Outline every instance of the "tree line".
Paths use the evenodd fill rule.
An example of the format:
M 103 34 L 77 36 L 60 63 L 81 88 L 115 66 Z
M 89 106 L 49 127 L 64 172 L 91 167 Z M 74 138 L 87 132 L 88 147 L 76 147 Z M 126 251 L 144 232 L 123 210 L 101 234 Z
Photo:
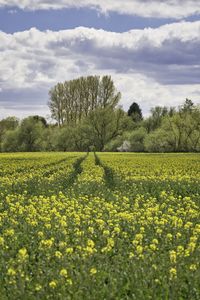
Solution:
M 137 102 L 133 102 L 128 111 L 124 111 L 119 105 L 121 94 L 115 87 L 113 80 L 110 76 L 88 76 L 58 84 L 50 90 L 48 103 L 51 113 L 53 123 L 48 123 L 44 117 L 38 116 L 30 116 L 20 121 L 14 117 L 9 117 L 0 121 L 0 146 L 1 152 L 33 151 L 121 151 L 144 152 L 200 152 L 200 106 L 195 104 L 187 98 L 181 107 L 165 107 L 157 106 L 151 109 L 149 116 L 144 118 L 140 107 Z

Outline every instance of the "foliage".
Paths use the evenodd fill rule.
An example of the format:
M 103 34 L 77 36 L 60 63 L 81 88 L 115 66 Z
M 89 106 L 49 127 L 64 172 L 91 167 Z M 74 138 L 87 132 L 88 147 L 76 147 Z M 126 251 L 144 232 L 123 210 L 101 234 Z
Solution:
M 90 112 L 100 108 L 115 108 L 121 98 L 121 94 L 117 92 L 115 87 L 113 81 L 110 76 L 104 76 L 101 78 L 98 76 L 89 76 L 87 77 L 83 77 L 73 80 L 62 83 L 58 83 L 55 87 L 51 89 L 50 93 L 50 97 L 49 106 L 53 119 L 57 121 L 59 126 L 67 125 L 72 124 L 76 124 L 81 121 L 85 117 L 87 117 Z
M 87 135 L 90 139 L 90 144 L 94 146 L 97 152 L 98 151 L 102 151 L 107 143 L 113 139 L 119 136 L 122 131 L 124 124 L 123 120 L 124 116 L 124 112 L 120 109 L 117 109 L 113 111 L 110 107 L 106 108 L 101 108 L 94 111 L 89 114 L 87 119 L 85 119 L 85 130 Z
M 0 148 L 2 143 L 3 138 L 7 131 L 11 130 L 15 130 L 17 128 L 19 124 L 19 120 L 15 117 L 7 117 L 7 118 L 0 120 Z
M 171 117 L 175 113 L 175 109 L 171 107 L 171 108 L 157 106 L 151 109 L 151 113 L 150 117 L 149 117 L 145 120 L 144 121 L 144 125 L 148 133 L 149 133 L 157 129 L 161 126 L 163 118 L 167 116 Z
M 146 137 L 145 144 L 145 149 L 150 152 L 198 152 L 200 149 L 200 111 L 199 107 L 194 107 L 191 109 L 187 109 L 185 107 L 179 111 L 175 113 L 171 116 L 167 115 L 163 118 L 161 123 L 160 128 L 152 132 Z
M 3 152 L 14 152 L 19 151 L 19 130 L 17 129 L 13 130 L 7 130 L 4 134 L 2 140 L 1 148 Z
M 134 122 L 137 122 L 135 123 L 142 121 L 143 117 L 142 115 L 142 111 L 138 104 L 134 102 L 135 103 L 132 103 L 128 111 L 128 116 L 132 118 Z
M 23 151 L 31 151 L 29 152 L 35 151 L 39 151 L 41 150 L 42 136 L 42 131 L 44 127 L 44 125 L 42 121 L 37 119 L 34 118 L 36 117 L 29 117 L 25 119 L 21 123 L 18 134 L 18 138 L 20 146 L 20 150 Z
M 107 76 L 103 77 L 92 77 L 82 78 L 62 84 L 56 86 L 54 91 L 59 99 L 62 98 L 58 91 L 66 85 L 72 86 L 76 89 L 82 87 L 89 89 L 87 94 L 91 96 L 91 101 L 93 93 L 91 89 L 98 86 L 98 96 L 94 103 L 84 108 L 84 101 L 72 98 L 72 105 L 74 109 L 81 109 L 82 112 L 80 116 L 77 111 L 73 111 L 73 117 L 67 121 L 65 111 L 57 124 L 48 124 L 44 117 L 38 116 L 31 116 L 24 119 L 20 122 L 14 117 L 7 118 L 0 121 L 0 148 L 2 152 L 9 152 L 26 151 L 30 152 L 39 151 L 123 151 L 123 145 L 131 145 L 126 147 L 126 151 L 139 152 L 200 152 L 200 109 L 199 105 L 195 105 L 191 100 L 186 99 L 185 103 L 176 109 L 158 106 L 151 109 L 150 116 L 142 120 L 142 113 L 137 103 L 132 104 L 127 114 L 121 107 L 116 106 L 119 100 L 120 94 L 116 92 L 112 79 Z M 137 110 L 139 118 L 134 117 Z M 79 96 L 83 96 L 82 91 Z M 75 103 L 79 100 L 79 104 Z
M 144 144 L 144 140 L 147 135 L 146 129 L 142 127 L 139 128 L 135 130 L 130 134 L 129 139 L 131 145 L 131 149 L 130 150 L 134 152 L 144 152 L 145 149 Z

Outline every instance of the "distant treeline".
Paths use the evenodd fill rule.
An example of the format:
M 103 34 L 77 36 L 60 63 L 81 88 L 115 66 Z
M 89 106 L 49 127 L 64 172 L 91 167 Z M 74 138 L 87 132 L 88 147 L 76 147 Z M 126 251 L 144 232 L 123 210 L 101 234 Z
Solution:
M 14 117 L 9 117 L 0 121 L 0 148 L 2 152 L 35 151 L 122 151 L 145 152 L 200 152 L 200 106 L 195 104 L 187 98 L 179 108 L 157 106 L 151 109 L 149 117 L 144 118 L 141 109 L 137 103 L 133 102 L 127 113 L 118 105 L 122 95 L 116 89 L 110 76 L 98 77 L 100 76 L 89 76 L 66 82 L 57 84 L 50 92 L 49 106 L 54 123 L 48 124 L 44 117 L 38 116 L 30 116 L 20 121 Z

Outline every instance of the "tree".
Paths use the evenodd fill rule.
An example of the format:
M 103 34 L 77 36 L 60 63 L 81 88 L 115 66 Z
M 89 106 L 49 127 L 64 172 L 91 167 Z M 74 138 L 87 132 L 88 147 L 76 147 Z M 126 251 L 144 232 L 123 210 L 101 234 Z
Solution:
M 106 108 L 108 107 L 114 109 L 119 102 L 119 101 L 121 97 L 121 93 L 116 91 L 113 80 L 112 81 L 111 76 L 103 76 L 99 83 L 99 91 L 98 95 L 99 101 L 99 105 L 97 105 L 97 107 Z
M 6 131 L 10 130 L 9 131 L 15 130 L 18 126 L 19 124 L 19 120 L 15 117 L 8 117 L 0 121 L 0 146 L 3 140 L 3 137 L 6 132 Z
M 146 129 L 148 133 L 157 129 L 161 126 L 163 119 L 167 116 L 173 116 L 175 113 L 175 109 L 172 107 L 169 108 L 165 107 L 155 106 L 157 107 L 152 108 L 150 112 L 151 112 L 150 118 L 149 116 L 144 122 L 144 126 Z
M 183 152 L 195 151 L 199 151 L 200 143 L 200 111 L 199 107 L 196 107 L 192 105 L 192 110 L 191 107 L 183 110 L 182 109 L 171 117 L 167 117 L 164 121 L 162 127 L 166 132 L 170 132 L 171 137 L 173 137 L 174 142 L 174 146 L 173 151 L 178 152 L 182 151 Z
M 189 151 L 195 152 L 200 150 L 200 108 L 197 106 L 189 105 L 186 110 L 186 106 L 182 106 L 179 111 L 174 113 L 171 115 L 167 114 L 163 117 L 160 126 L 156 130 L 152 131 L 148 135 L 145 139 L 145 149 L 150 152 L 191 152 Z
M 144 140 L 147 134 L 147 131 L 142 127 L 141 127 L 136 130 L 133 131 L 130 135 L 128 140 L 129 140 L 131 147 L 131 151 L 136 152 L 143 152 L 145 149 L 144 144 Z
M 36 115 L 32 117 L 36 122 L 40 122 L 45 126 L 43 127 L 48 127 L 48 125 L 46 119 L 44 117 L 37 115 Z
M 74 128 L 69 126 L 68 126 L 61 128 L 58 133 L 56 146 L 57 150 L 62 151 L 73 151 L 75 148 L 75 135 Z
M 133 103 L 132 103 L 128 111 L 128 116 L 132 118 L 134 122 L 139 122 L 143 120 L 142 111 L 138 104 L 135 102 Z
M 47 127 L 42 127 L 39 140 L 39 150 L 42 151 L 53 151 L 58 150 L 57 147 L 57 142 L 60 131 L 60 130 L 61 129 L 54 125 L 47 125 Z
M 190 99 L 186 98 L 185 103 L 180 107 L 179 112 L 182 113 L 190 112 L 192 111 L 194 107 L 194 103 Z
M 23 119 L 23 120 L 19 128 L 19 133 L 18 138 L 21 152 L 22 151 L 26 151 L 30 152 L 35 151 L 40 151 L 42 147 L 42 135 L 44 127 L 43 123 L 42 122 L 35 119 L 34 117 L 30 116 L 30 117 Z
M 15 152 L 19 151 L 19 135 L 18 137 L 19 132 L 18 129 L 14 129 L 16 130 L 7 130 L 4 135 L 3 137 L 2 146 L 2 151 L 5 152 Z
M 49 94 L 50 96 L 50 100 L 48 103 L 49 107 L 51 112 L 52 118 L 58 122 L 59 127 L 63 125 L 64 123 L 64 88 L 62 84 L 60 83 L 58 83 L 54 88 L 50 90 Z
M 145 151 L 150 152 L 173 152 L 174 147 L 174 143 L 173 138 L 170 133 L 171 132 L 166 131 L 161 128 L 159 128 L 147 135 L 146 136 L 144 140 L 144 143 Z
M 85 133 L 87 137 L 90 141 L 90 146 L 94 146 L 97 151 L 103 151 L 106 144 L 113 139 L 122 134 L 123 130 L 124 123 L 123 121 L 125 114 L 121 109 L 117 109 L 113 110 L 110 106 L 105 108 L 99 108 L 95 111 L 91 111 L 84 123 L 85 127 L 84 126 Z
M 52 118 L 57 121 L 59 127 L 66 125 L 78 124 L 83 119 L 88 116 L 88 114 L 98 108 L 104 108 L 109 107 L 114 109 L 118 103 L 120 99 L 121 95 L 116 89 L 113 81 L 110 76 L 104 76 L 101 78 L 98 76 L 89 76 L 87 77 L 81 77 L 77 79 L 64 82 L 65 83 L 58 83 L 55 87 L 51 89 L 49 93 L 50 99 L 48 104 L 51 112 Z

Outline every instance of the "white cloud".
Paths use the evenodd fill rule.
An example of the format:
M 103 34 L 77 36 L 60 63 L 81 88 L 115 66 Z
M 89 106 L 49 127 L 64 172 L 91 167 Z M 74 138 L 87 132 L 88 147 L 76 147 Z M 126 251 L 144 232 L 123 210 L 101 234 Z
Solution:
M 132 74 L 127 75 L 123 74 L 112 74 L 116 85 L 119 90 L 123 91 L 122 103 L 124 108 L 127 110 L 131 103 L 135 101 L 141 106 L 145 115 L 149 113 L 150 108 L 156 106 L 169 106 L 176 107 L 182 104 L 186 98 L 192 99 L 194 103 L 200 103 L 200 84 L 190 85 L 164 85 L 160 84 L 154 80 L 138 74 Z
M 125 33 L 115 33 L 86 28 L 78 28 L 56 32 L 50 31 L 42 32 L 34 28 L 28 31 L 11 34 L 0 32 L 0 106 L 4 108 L 21 109 L 26 105 L 30 106 L 30 112 L 34 106 L 36 111 L 39 105 L 46 105 L 48 98 L 48 90 L 57 82 L 91 74 L 110 74 L 114 78 L 116 85 L 123 94 L 123 105 L 127 108 L 133 99 L 140 101 L 146 112 L 152 106 L 157 104 L 164 105 L 178 105 L 187 97 L 192 97 L 195 101 L 199 101 L 200 91 L 199 79 L 200 75 L 200 22 L 185 22 L 166 25 L 156 29 L 133 30 Z
M 116 12 L 120 14 L 124 14 L 135 15 L 146 17 L 165 18 L 171 18 L 180 19 L 188 16 L 195 15 L 200 13 L 200 2 L 197 0 L 78 0 L 56 0 L 58 1 L 51 0 L 47 1 L 43 0 L 0 0 L 0 7 L 17 7 L 21 9 L 30 10 L 39 10 L 70 8 L 85 8 L 83 7 L 94 9 L 103 13 Z
M 0 105 L 0 120 L 11 116 L 16 116 L 16 117 L 21 119 L 27 117 L 31 115 L 41 115 L 47 118 L 49 118 L 49 114 L 47 114 L 47 109 L 46 105 L 36 106 L 29 106 L 31 105 L 24 106 L 26 105 L 21 106 L 17 105 L 15 106 L 11 106 L 7 107 L 7 106 Z

